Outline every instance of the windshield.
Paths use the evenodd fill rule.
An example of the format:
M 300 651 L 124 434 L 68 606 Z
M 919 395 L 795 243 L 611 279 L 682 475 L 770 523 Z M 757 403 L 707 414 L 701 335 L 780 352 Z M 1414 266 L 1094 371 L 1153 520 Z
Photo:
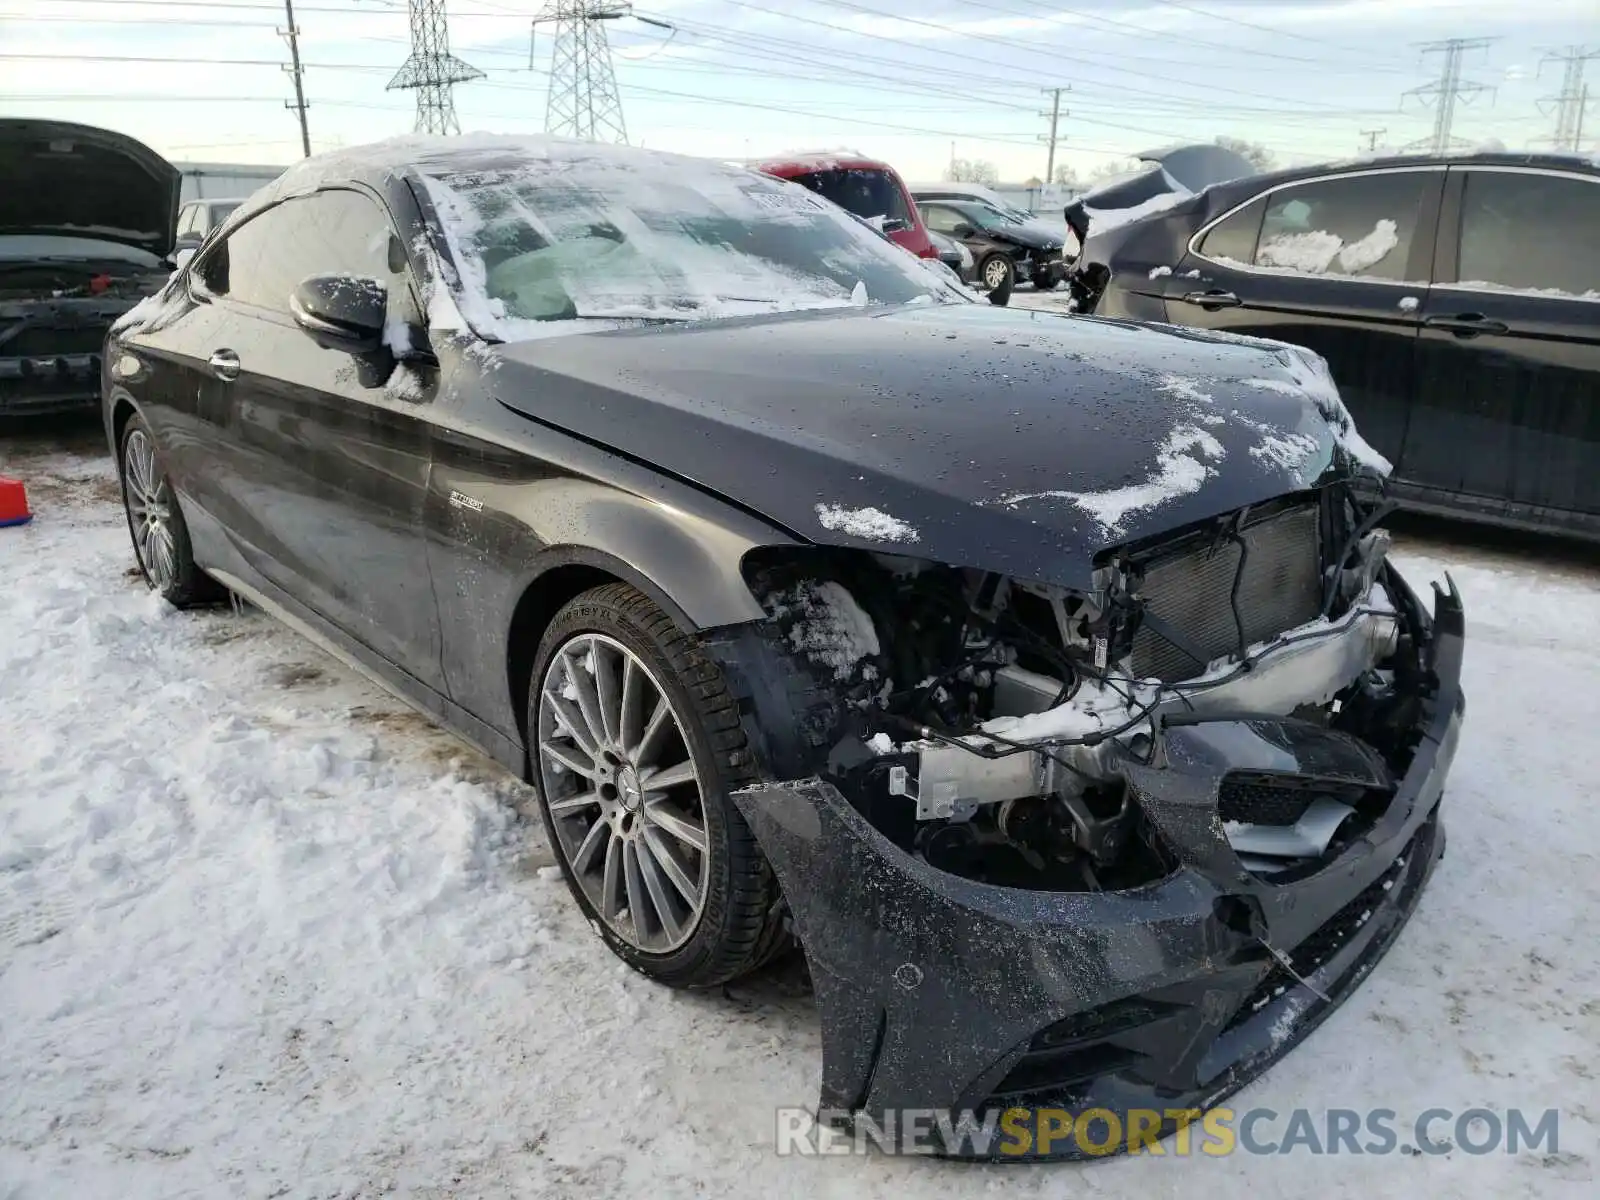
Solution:
M 1007 213 L 986 205 L 974 203 L 961 206 L 960 210 L 975 226 L 987 230 L 996 230 L 1019 224 L 1018 219 Z
M 50 260 L 102 262 L 119 261 L 150 270 L 160 269 L 161 261 L 158 256 L 133 246 L 93 238 L 59 235 L 26 234 L 22 235 L 0 235 L 0 261 Z
M 428 174 L 423 177 L 462 277 L 453 281 L 463 314 L 480 335 L 508 341 L 572 331 L 551 325 L 588 319 L 698 320 L 855 305 L 965 298 L 908 254 L 797 185 L 743 169 L 678 157 L 584 146 L 542 159 L 470 172 Z
M 867 219 L 882 218 L 912 224 L 910 214 L 902 191 L 896 180 L 883 170 L 868 168 L 832 168 L 792 176 L 793 181 L 824 197 L 854 215 Z

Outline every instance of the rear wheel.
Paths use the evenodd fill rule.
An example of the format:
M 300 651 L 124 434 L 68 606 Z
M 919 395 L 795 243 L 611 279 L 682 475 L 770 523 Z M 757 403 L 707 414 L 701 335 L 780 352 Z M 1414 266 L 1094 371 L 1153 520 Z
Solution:
M 719 670 L 656 604 L 625 584 L 610 584 L 580 595 L 559 612 L 543 638 L 532 681 L 528 723 L 542 813 L 549 840 L 574 897 L 614 952 L 640 971 L 675 987 L 720 984 L 761 964 L 784 944 L 776 881 L 728 793 L 754 779 L 737 710 Z
M 215 601 L 222 597 L 224 591 L 195 564 L 187 527 L 153 435 L 143 417 L 135 415 L 124 428 L 119 455 L 119 472 L 126 516 L 140 570 L 149 586 L 178 608 Z

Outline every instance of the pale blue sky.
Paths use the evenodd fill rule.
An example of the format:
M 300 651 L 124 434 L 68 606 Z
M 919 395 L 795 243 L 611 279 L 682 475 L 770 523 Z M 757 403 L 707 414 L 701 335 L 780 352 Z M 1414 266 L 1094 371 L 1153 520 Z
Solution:
M 1070 85 L 1058 157 L 1081 172 L 1155 144 L 1226 134 L 1261 141 L 1287 162 L 1354 154 L 1364 129 L 1387 129 L 1379 144 L 1399 145 L 1427 135 L 1433 113 L 1401 93 L 1436 77 L 1440 60 L 1422 57 L 1417 43 L 1455 36 L 1499 39 L 1468 57 L 1466 76 L 1497 88 L 1459 111 L 1455 133 L 1470 141 L 1536 146 L 1556 125 L 1538 101 L 1560 89 L 1560 66 L 1540 63 L 1546 51 L 1585 41 L 1600 49 L 1600 0 L 935 0 L 639 0 L 637 13 L 677 24 L 676 35 L 633 20 L 608 22 L 631 141 L 654 147 L 730 157 L 848 146 L 891 160 L 907 177 L 936 177 L 952 155 L 993 160 L 1008 181 L 1044 174 L 1045 87 Z M 282 5 L 269 0 L 0 0 L 0 112 L 80 120 L 130 132 L 177 160 L 280 162 L 299 155 L 282 39 Z M 409 51 L 405 0 L 299 0 L 314 149 L 410 131 L 415 111 L 410 93 L 385 93 L 384 85 Z M 453 50 L 489 77 L 455 89 L 463 129 L 535 133 L 543 128 L 551 27 L 541 27 L 533 71 L 528 68 L 528 22 L 543 0 L 448 0 Z M 1600 60 L 1595 60 L 1589 126 L 1600 136 Z

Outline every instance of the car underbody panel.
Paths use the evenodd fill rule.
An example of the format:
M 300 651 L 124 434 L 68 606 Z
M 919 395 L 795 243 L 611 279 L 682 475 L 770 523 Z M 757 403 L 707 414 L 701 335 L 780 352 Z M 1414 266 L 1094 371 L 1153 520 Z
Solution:
M 1388 542 L 1342 485 L 1227 517 L 1101 557 L 1090 594 L 879 558 L 875 564 L 757 562 L 746 567 L 772 618 L 769 628 L 720 630 L 705 643 L 745 698 L 752 741 L 774 781 L 734 795 L 779 878 L 815 982 L 824 1033 L 823 1109 L 867 1116 L 884 1129 L 896 1109 L 947 1109 L 956 1114 L 1015 1108 L 1193 1109 L 1213 1104 L 1283 1055 L 1362 980 L 1407 919 L 1445 842 L 1437 808 L 1465 709 L 1459 681 L 1464 621 L 1455 589 L 1438 592 L 1432 617 L 1384 557 Z

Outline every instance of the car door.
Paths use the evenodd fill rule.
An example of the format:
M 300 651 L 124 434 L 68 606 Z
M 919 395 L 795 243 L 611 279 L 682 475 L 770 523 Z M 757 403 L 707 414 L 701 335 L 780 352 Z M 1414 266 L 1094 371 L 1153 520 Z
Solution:
M 1175 323 L 1284 340 L 1312 349 L 1328 360 L 1343 397 L 1367 440 L 1392 461 L 1400 455 L 1416 387 L 1416 349 L 1421 309 L 1427 295 L 1438 207 L 1446 175 L 1443 166 L 1370 170 L 1285 184 L 1264 192 L 1210 224 L 1191 240 L 1189 252 L 1163 284 L 1168 316 Z
M 294 322 L 288 300 L 300 281 L 312 275 L 344 274 L 379 278 L 388 285 L 390 326 L 422 324 L 417 299 L 391 218 L 375 197 L 361 190 L 330 189 L 280 202 L 234 229 L 214 250 L 222 265 L 206 277 L 215 305 L 230 314 L 208 359 L 227 377 L 229 454 L 221 472 L 227 525 L 248 561 L 268 583 L 426 685 L 442 691 L 439 626 L 422 533 L 430 458 L 431 387 L 395 384 L 412 366 L 396 363 L 389 352 L 363 356 L 322 346 Z
M 1548 510 L 1592 523 L 1600 514 L 1600 180 L 1600 176 L 1550 169 L 1468 165 L 1453 168 L 1442 214 L 1436 282 L 1423 308 L 1419 360 L 1419 399 L 1399 463 L 1404 479 L 1444 493 L 1488 516 L 1499 510 L 1515 518 L 1571 524 Z
M 934 202 L 921 205 L 920 212 L 928 228 L 958 241 L 968 248 L 976 261 L 995 248 L 994 243 L 982 235 L 968 215 L 952 205 Z M 965 233 L 958 233 L 957 229 L 963 229 Z

